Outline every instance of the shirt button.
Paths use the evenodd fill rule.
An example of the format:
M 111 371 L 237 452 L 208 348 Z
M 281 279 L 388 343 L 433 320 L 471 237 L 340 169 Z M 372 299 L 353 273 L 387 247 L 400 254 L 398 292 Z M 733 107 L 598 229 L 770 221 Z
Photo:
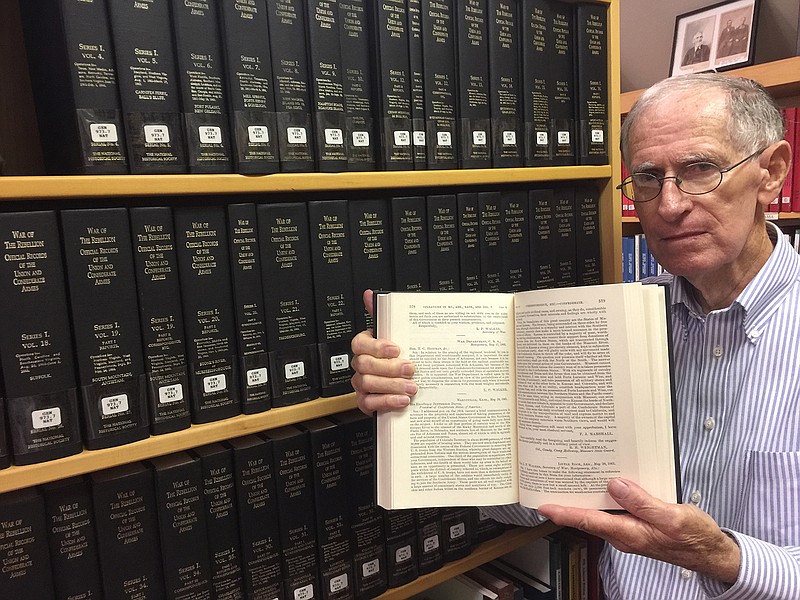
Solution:
M 721 346 L 719 345 L 718 345 L 714 347 L 713 351 L 713 355 L 718 358 L 722 356 L 723 351 Z
M 715 421 L 713 417 L 707 417 L 704 421 L 703 425 L 705 430 L 710 431 L 714 429 L 715 425 Z
M 687 569 L 681 569 L 681 577 L 686 580 L 690 579 L 691 578 L 693 574 L 691 570 Z
M 700 502 L 702 498 L 702 493 L 698 490 L 696 490 L 691 493 L 690 499 L 691 503 L 696 505 Z

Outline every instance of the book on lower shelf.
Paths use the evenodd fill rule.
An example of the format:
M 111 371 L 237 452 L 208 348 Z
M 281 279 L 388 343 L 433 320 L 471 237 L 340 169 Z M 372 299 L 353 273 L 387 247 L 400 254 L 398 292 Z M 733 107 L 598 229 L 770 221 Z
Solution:
M 546 502 L 612 510 L 618 508 L 605 490 L 608 479 L 619 476 L 630 478 L 661 499 L 675 502 L 679 487 L 673 423 L 666 287 L 608 283 L 607 285 L 507 293 L 391 293 L 378 295 L 376 311 L 378 337 L 392 340 L 401 347 L 401 356 L 416 363 L 415 380 L 419 389 L 408 409 L 378 414 L 377 461 L 378 503 L 385 508 L 506 504 L 518 502 L 534 508 Z

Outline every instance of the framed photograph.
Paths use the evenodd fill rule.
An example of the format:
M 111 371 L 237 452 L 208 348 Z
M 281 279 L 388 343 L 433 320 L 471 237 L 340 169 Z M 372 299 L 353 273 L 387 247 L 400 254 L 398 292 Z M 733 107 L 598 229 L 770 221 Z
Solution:
M 729 0 L 676 16 L 670 70 L 670 76 L 703 71 L 722 71 L 752 64 L 753 60 L 759 4 L 759 0 Z

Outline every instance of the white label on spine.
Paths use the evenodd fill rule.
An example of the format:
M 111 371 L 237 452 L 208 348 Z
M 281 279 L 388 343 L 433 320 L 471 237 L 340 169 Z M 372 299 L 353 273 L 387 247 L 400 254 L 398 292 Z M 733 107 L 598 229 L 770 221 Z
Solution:
M 450 147 L 452 144 L 452 137 L 450 132 L 446 131 L 438 131 L 437 134 L 437 140 L 438 146 L 446 147 Z
M 380 566 L 379 559 L 374 559 L 376 560 L 369 561 L 362 564 L 362 576 L 367 577 L 376 574 L 380 572 Z
M 516 132 L 513 130 L 502 131 L 502 139 L 504 145 L 509 145 L 516 146 Z
M 226 374 L 215 374 L 203 378 L 203 389 L 205 394 L 217 392 L 227 389 Z
M 342 130 L 337 128 L 324 129 L 324 133 L 326 144 L 333 145 L 343 145 L 344 142 L 344 138 Z
M 156 143 L 169 143 L 170 141 L 169 129 L 167 125 L 163 124 L 156 125 L 144 125 L 144 132 L 145 142 L 149 144 Z
M 106 416 L 123 413 L 129 410 L 128 398 L 127 394 L 118 394 L 118 395 L 103 397 L 100 402 L 102 414 Z
M 90 124 L 90 134 L 92 141 L 97 143 L 106 142 L 118 142 L 118 134 L 116 125 L 112 123 L 97 123 L 93 124 Z
M 457 539 L 465 535 L 465 523 L 461 522 L 450 527 L 450 539 L 452 540 Z
M 414 146 L 426 146 L 426 135 L 425 131 L 421 130 L 415 130 L 413 133 L 413 142 Z
M 352 131 L 352 143 L 354 147 L 365 147 L 369 146 L 370 142 L 370 137 L 368 131 Z
M 438 535 L 434 535 L 429 537 L 428 537 L 423 540 L 423 551 L 427 553 L 432 551 L 438 549 L 440 544 Z
M 340 355 L 330 356 L 330 365 L 331 371 L 338 371 L 346 369 L 349 367 L 349 354 L 344 354 Z
M 395 559 L 396 563 L 401 563 L 411 559 L 413 555 L 412 550 L 410 545 L 406 545 L 397 549 L 395 553 Z
M 548 133 L 545 131 L 536 132 L 536 144 L 540 146 L 548 146 Z
M 487 135 L 485 131 L 481 130 L 476 130 L 472 132 L 473 145 L 478 146 L 486 146 L 487 142 Z
M 267 383 L 268 379 L 268 372 L 266 367 L 256 369 L 248 370 L 246 375 L 247 377 L 247 386 L 250 387 L 261 385 Z
M 603 143 L 604 139 L 604 131 L 602 130 L 593 129 L 591 132 L 591 141 L 594 143 Z
M 303 144 L 307 143 L 307 138 L 306 129 L 302 127 L 288 127 L 287 130 L 287 142 L 290 144 Z
M 349 584 L 348 579 L 347 572 L 340 575 L 331 578 L 329 582 L 329 588 L 331 593 L 336 592 L 347 589 Z
M 313 584 L 308 584 L 308 585 L 298 588 L 294 591 L 294 600 L 309 600 L 314 598 L 314 593 Z
M 557 135 L 558 144 L 569 144 L 570 142 L 570 135 L 569 131 L 559 131 L 558 130 Z
M 183 393 L 182 384 L 174 384 L 167 386 L 159 387 L 158 391 L 159 403 L 164 404 L 179 401 L 183 399 Z
M 304 362 L 300 361 L 299 362 L 289 363 L 285 364 L 285 377 L 287 380 L 294 379 L 301 377 L 305 375 L 305 371 Z
M 204 125 L 198 128 L 199 138 L 200 142 L 206 144 L 218 144 L 222 143 L 222 132 L 220 127 Z
M 393 136 L 395 145 L 400 146 L 410 146 L 411 142 L 409 132 L 404 130 L 396 130 Z
M 54 407 L 37 410 L 31 413 L 33 429 L 42 429 L 47 427 L 58 426 L 62 424 L 61 413 L 60 407 Z
M 269 134 L 269 130 L 266 126 L 258 125 L 252 125 L 248 127 L 248 139 L 250 143 L 268 143 L 270 139 Z

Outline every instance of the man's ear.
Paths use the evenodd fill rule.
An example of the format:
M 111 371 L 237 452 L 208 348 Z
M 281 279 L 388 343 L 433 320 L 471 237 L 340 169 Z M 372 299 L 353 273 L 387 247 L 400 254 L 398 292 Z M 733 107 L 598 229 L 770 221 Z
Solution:
M 792 165 L 792 154 L 790 145 L 785 139 L 765 149 L 759 160 L 762 170 L 762 178 L 759 190 L 759 203 L 765 207 L 774 201 L 781 193 L 783 183 Z

